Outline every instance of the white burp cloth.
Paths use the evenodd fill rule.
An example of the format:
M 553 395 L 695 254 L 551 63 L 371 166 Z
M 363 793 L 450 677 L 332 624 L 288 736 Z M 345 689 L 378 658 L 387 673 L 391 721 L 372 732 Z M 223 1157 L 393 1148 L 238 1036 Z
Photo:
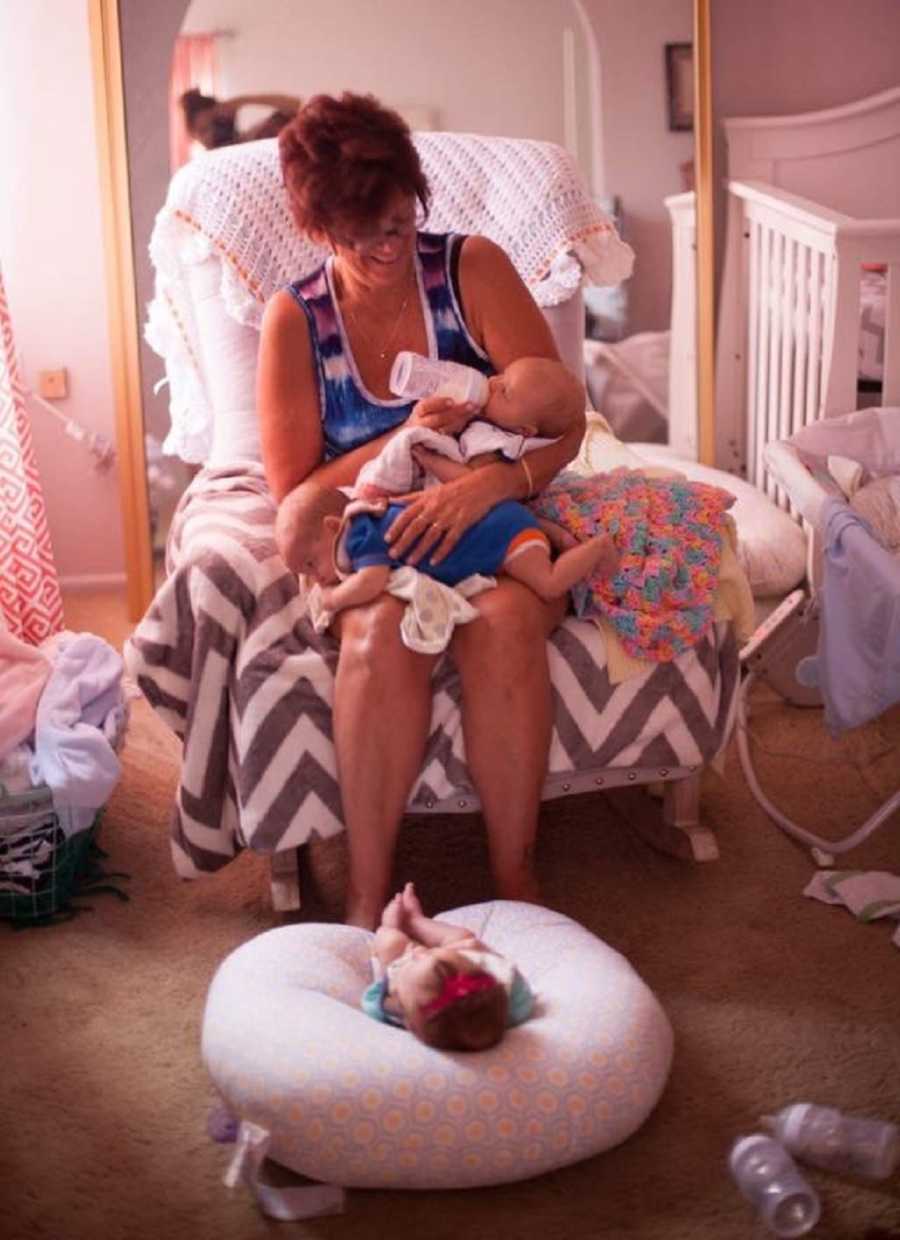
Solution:
M 412 448 L 418 444 L 461 464 L 464 459 L 456 439 L 449 435 L 420 426 L 401 429 L 386 443 L 377 456 L 365 463 L 359 471 L 353 491 L 354 496 L 362 494 L 364 487 L 375 487 L 389 495 L 401 495 L 416 489 L 422 479 L 422 471 L 412 455 Z
M 884 917 L 891 917 L 900 920 L 900 875 L 885 871 L 835 870 L 820 870 L 814 875 L 802 894 L 829 904 L 844 904 L 860 921 L 869 922 Z M 893 935 L 893 942 L 900 948 L 900 926 Z

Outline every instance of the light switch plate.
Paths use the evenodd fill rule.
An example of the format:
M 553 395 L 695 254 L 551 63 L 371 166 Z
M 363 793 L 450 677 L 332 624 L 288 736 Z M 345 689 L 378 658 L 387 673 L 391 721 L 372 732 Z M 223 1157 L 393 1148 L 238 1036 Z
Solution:
M 38 376 L 39 394 L 42 398 L 49 400 L 58 400 L 66 398 L 68 394 L 68 373 L 66 367 L 54 370 L 46 370 L 40 371 Z

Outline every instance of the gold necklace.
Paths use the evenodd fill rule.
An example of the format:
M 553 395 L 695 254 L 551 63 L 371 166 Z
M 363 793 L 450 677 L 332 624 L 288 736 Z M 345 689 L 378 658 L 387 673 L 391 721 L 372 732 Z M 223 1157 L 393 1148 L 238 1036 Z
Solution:
M 392 344 L 395 339 L 412 294 L 416 282 L 412 283 L 406 293 L 395 321 L 391 330 L 381 349 L 368 333 L 354 310 L 349 310 L 348 314 L 355 327 L 366 343 L 374 348 L 380 360 L 383 361 L 387 359 Z

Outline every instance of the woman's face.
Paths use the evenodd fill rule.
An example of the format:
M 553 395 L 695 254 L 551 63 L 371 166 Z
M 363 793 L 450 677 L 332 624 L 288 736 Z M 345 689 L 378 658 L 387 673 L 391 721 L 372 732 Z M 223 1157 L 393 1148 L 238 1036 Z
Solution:
M 342 265 L 368 283 L 389 284 L 407 277 L 414 247 L 417 201 L 414 197 L 399 191 L 389 202 L 385 210 L 371 229 L 346 230 L 340 229 L 329 233 L 329 238 Z

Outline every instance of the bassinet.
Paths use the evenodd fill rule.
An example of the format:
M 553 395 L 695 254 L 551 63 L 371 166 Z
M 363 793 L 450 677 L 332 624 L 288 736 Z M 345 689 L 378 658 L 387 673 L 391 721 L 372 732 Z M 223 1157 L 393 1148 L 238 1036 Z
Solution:
M 802 624 L 818 619 L 818 638 L 815 656 L 798 657 L 796 675 L 801 683 L 817 685 L 824 701 L 824 722 L 833 735 L 872 720 L 900 700 L 900 554 L 880 544 L 869 525 L 851 509 L 829 469 L 829 457 L 841 457 L 862 465 L 866 481 L 900 473 L 900 408 L 874 408 L 816 422 L 790 438 L 769 445 L 764 456 L 771 475 L 810 526 L 810 581 L 812 594 L 802 613 Z M 762 791 L 754 770 L 747 737 L 747 698 L 758 671 L 765 672 L 765 649 L 750 655 L 751 668 L 739 692 L 737 740 L 742 766 L 754 795 L 773 820 L 789 834 L 823 853 L 840 854 L 858 845 L 900 808 L 900 787 L 857 829 L 839 841 L 826 840 L 800 827 L 782 814 Z M 788 606 L 784 616 L 785 641 L 792 643 L 787 629 L 798 613 Z M 804 633 L 796 631 L 798 656 L 805 655 Z M 770 627 L 771 636 L 778 637 L 778 624 Z

